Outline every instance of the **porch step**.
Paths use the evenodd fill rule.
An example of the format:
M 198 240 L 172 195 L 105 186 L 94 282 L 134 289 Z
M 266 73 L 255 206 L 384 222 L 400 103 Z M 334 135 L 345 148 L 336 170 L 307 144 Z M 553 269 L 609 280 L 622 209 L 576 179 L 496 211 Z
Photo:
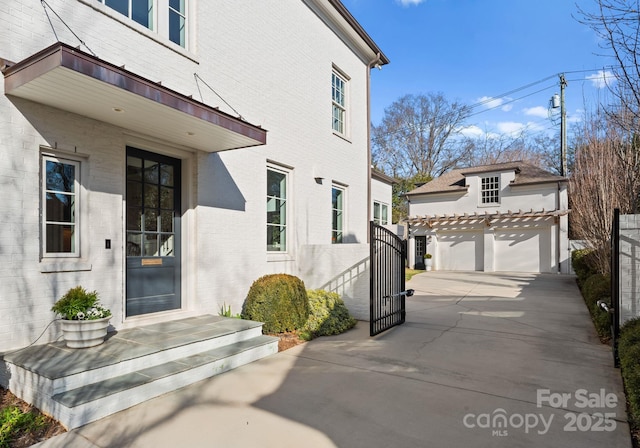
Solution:
M 278 339 L 261 334 L 261 323 L 210 316 L 193 318 L 122 331 L 108 339 L 103 345 L 89 349 L 71 350 L 58 343 L 26 348 L 22 351 L 4 356 L 5 363 L 10 372 L 9 388 L 13 393 L 51 415 L 69 429 L 75 428 L 156 397 L 278 352 Z

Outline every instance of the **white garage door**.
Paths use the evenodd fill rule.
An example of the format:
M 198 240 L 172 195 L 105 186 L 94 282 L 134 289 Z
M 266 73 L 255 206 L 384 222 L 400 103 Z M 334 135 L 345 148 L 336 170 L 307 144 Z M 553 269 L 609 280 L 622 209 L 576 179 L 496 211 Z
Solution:
M 484 242 L 482 232 L 437 232 L 438 249 L 437 258 L 437 269 L 442 270 L 451 270 L 482 271 L 484 268 Z
M 551 272 L 551 235 L 550 228 L 545 229 L 527 230 L 515 230 L 495 231 L 495 249 L 494 253 L 495 261 L 495 271 L 502 271 L 525 272 L 535 273 L 542 272 Z

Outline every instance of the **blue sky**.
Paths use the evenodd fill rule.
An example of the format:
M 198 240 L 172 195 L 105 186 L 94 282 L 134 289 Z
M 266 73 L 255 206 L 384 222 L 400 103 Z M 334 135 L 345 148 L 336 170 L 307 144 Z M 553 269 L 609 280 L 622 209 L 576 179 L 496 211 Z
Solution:
M 372 72 L 372 122 L 377 125 L 383 117 L 384 109 L 405 94 L 440 92 L 450 101 L 457 100 L 468 104 L 487 103 L 474 108 L 475 115 L 469 119 L 467 134 L 480 135 L 485 132 L 510 133 L 526 127 L 532 132 L 558 133 L 559 127 L 548 118 L 549 100 L 553 94 L 560 92 L 557 74 L 565 71 L 567 80 L 566 103 L 570 132 L 571 124 L 579 121 L 583 110 L 607 98 L 601 71 L 613 62 L 604 56 L 595 32 L 575 19 L 578 15 L 574 0 L 342 0 L 345 5 L 376 42 L 392 62 L 381 70 Z M 588 11 L 595 8 L 594 0 L 580 0 L 580 6 Z M 533 83 L 537 84 L 501 98 L 497 96 Z M 535 82 L 551 76 L 552 78 L 540 83 Z

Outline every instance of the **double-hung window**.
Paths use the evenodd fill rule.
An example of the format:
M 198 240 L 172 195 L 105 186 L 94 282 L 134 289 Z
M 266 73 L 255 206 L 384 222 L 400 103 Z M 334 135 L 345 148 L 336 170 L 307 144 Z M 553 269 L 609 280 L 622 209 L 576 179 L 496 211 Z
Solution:
M 332 192 L 332 243 L 342 243 L 344 230 L 345 190 L 333 185 Z
M 287 249 L 287 190 L 287 172 L 272 168 L 267 168 L 267 221 L 266 225 L 267 235 L 267 252 L 285 252 Z
M 187 6 L 188 0 L 97 0 L 101 3 L 134 21 L 148 29 L 155 32 L 177 44 L 184 48 L 187 48 Z
M 42 240 L 43 244 L 42 251 L 44 257 L 80 257 L 79 242 L 79 188 L 80 162 L 49 156 L 42 156 Z
M 388 214 L 388 205 L 376 201 L 374 204 L 374 223 L 380 225 L 389 225 Z
M 490 204 L 499 204 L 499 176 L 487 176 L 481 178 L 481 205 Z
M 346 77 L 334 69 L 332 73 L 332 130 L 342 135 L 346 135 L 347 100 L 347 81 Z

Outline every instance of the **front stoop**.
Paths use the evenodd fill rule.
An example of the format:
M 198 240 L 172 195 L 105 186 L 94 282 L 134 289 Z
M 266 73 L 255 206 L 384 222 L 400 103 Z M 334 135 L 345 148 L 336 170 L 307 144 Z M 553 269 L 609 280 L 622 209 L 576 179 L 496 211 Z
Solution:
M 161 395 L 265 357 L 278 352 L 278 338 L 262 335 L 262 324 L 258 322 L 206 315 L 197 317 L 139 327 L 109 334 L 103 345 L 85 349 L 69 349 L 61 342 L 29 347 L 3 356 L 5 368 L 3 385 L 20 398 L 32 404 L 59 421 L 69 429 L 73 429 Z

